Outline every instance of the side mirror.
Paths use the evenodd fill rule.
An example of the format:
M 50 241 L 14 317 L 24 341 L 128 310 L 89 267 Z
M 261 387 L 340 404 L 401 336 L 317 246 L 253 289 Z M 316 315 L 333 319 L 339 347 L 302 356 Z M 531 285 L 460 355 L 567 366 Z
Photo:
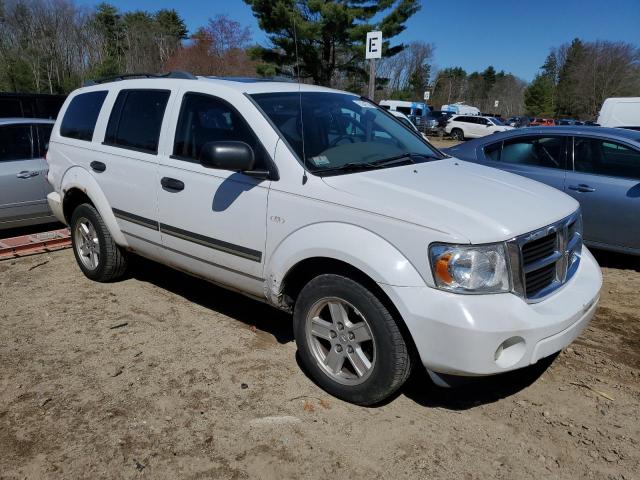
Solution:
M 493 126 L 491 123 L 489 123 L 487 124 L 486 125 L 487 128 Z
M 217 141 L 204 144 L 200 153 L 199 161 L 203 167 L 241 172 L 253 170 L 255 163 L 255 157 L 252 148 L 244 142 L 238 141 Z

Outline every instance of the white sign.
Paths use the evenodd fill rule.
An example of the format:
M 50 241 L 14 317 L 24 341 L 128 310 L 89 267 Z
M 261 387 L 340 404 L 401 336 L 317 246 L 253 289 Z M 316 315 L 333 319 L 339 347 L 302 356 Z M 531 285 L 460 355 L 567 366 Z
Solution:
M 499 102 L 497 99 L 494 103 L 494 108 L 498 108 L 499 104 Z
M 427 101 L 430 99 L 430 91 L 425 91 L 424 94 L 424 100 Z
M 377 59 L 381 58 L 382 54 L 382 32 L 380 31 L 367 32 L 366 43 L 366 59 Z

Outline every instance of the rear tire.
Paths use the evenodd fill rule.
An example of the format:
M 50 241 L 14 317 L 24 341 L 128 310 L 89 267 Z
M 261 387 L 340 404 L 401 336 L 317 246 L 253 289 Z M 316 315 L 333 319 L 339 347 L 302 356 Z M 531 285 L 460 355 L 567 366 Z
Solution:
M 116 244 L 102 218 L 93 205 L 85 203 L 78 206 L 73 212 L 70 224 L 73 250 L 77 262 L 84 275 L 92 280 L 100 282 L 108 282 L 116 280 L 124 275 L 128 265 L 126 252 Z
M 392 315 L 374 294 L 356 281 L 340 275 L 325 274 L 312 279 L 300 292 L 294 308 L 294 332 L 301 362 L 315 382 L 328 393 L 343 400 L 360 405 L 374 405 L 386 399 L 399 389 L 409 376 L 411 369 L 411 360 L 408 347 Z
M 461 129 L 457 128 L 455 128 L 451 131 L 451 135 L 454 140 L 460 141 L 464 141 L 465 138 L 464 133 Z

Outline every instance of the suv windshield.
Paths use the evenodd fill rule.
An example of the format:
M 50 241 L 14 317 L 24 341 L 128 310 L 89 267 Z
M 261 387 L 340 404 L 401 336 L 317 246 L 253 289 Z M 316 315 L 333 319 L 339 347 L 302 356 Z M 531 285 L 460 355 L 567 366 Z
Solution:
M 499 126 L 503 126 L 504 124 L 501 120 L 495 117 L 489 117 L 490 121 L 496 125 Z
M 345 173 L 349 171 L 388 167 L 403 164 L 397 159 L 405 159 L 405 163 L 446 158 L 441 153 L 427 143 L 410 126 L 405 126 L 384 110 L 373 103 L 348 94 L 321 92 L 281 92 L 250 95 L 279 131 L 309 171 L 316 173 Z

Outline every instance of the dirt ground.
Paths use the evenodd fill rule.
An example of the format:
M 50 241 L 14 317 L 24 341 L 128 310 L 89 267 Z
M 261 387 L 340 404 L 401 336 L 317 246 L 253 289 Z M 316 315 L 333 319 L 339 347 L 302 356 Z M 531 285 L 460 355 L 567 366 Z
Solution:
M 333 477 L 451 479 L 534 479 L 547 478 L 640 479 L 640 259 L 597 253 L 605 278 L 601 305 L 593 322 L 580 338 L 552 362 L 449 390 L 434 387 L 423 371 L 417 371 L 395 399 L 379 407 L 363 408 L 338 401 L 322 391 L 299 369 L 289 316 L 261 304 L 150 262 L 137 260 L 129 279 L 113 284 L 95 284 L 81 275 L 70 250 L 0 262 L 0 479 L 81 478 L 177 478 L 264 479 Z

